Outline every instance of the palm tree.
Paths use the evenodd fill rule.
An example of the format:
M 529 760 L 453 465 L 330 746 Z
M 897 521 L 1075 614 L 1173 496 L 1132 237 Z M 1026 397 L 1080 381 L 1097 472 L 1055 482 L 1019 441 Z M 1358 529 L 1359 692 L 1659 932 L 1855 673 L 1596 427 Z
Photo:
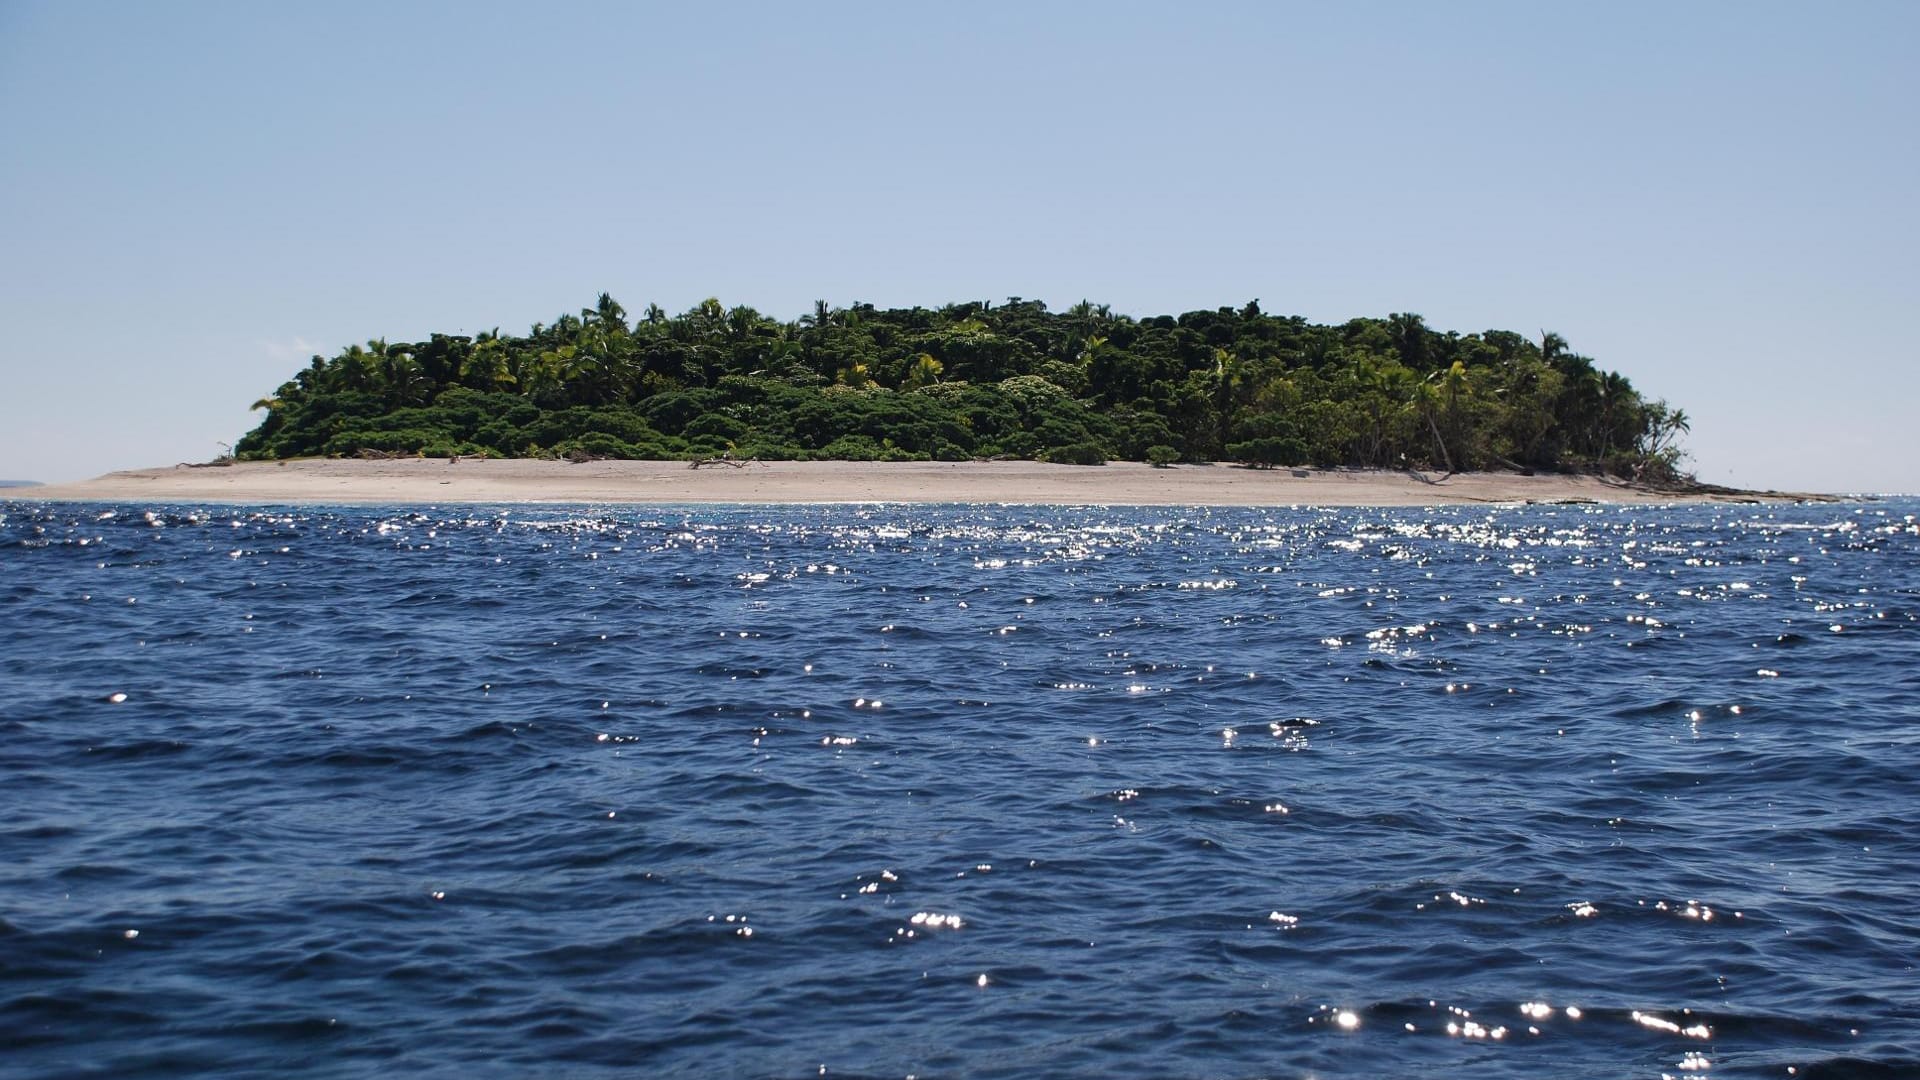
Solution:
M 726 315 L 727 330 L 731 339 L 736 342 L 743 341 L 754 334 L 767 321 L 757 310 L 745 305 L 740 305 L 729 310 Z
M 1643 430 L 1640 441 L 1641 454 L 1649 458 L 1659 457 L 1677 449 L 1679 436 L 1690 432 L 1690 419 L 1683 409 L 1672 408 L 1663 399 L 1646 405 L 1643 414 Z
M 720 337 L 724 333 L 726 310 L 717 298 L 710 297 L 702 301 L 687 313 L 683 318 L 697 339 L 703 340 Z
M 1367 356 L 1359 360 L 1359 380 L 1362 391 L 1360 398 L 1362 412 L 1367 421 L 1365 464 L 1378 466 L 1386 464 L 1386 453 L 1390 420 L 1403 415 L 1414 394 L 1413 374 L 1397 361 Z
M 1616 447 L 1616 435 L 1620 434 L 1629 413 L 1637 402 L 1629 380 L 1616 372 L 1606 372 L 1598 381 L 1600 404 L 1598 417 L 1601 455 L 1605 458 Z
M 1427 339 L 1428 330 L 1421 315 L 1412 313 L 1395 313 L 1388 316 L 1388 330 L 1394 346 L 1403 364 L 1416 371 L 1426 369 L 1428 356 Z
M 503 342 L 496 336 L 482 334 L 477 342 L 464 358 L 458 377 L 461 384 L 477 390 L 489 392 L 514 383 L 515 378 L 509 367 L 507 351 Z
M 837 310 L 832 308 L 827 300 L 819 299 L 814 302 L 813 312 L 801 316 L 798 322 L 807 329 L 818 330 L 824 329 L 832 325 L 836 320 Z
M 856 389 L 864 389 L 874 384 L 867 363 L 855 360 L 836 372 L 834 383 Z
M 1439 420 L 1444 415 L 1446 433 L 1452 436 L 1455 443 L 1459 441 L 1459 415 L 1460 399 L 1471 392 L 1470 374 L 1462 362 L 1454 361 L 1447 370 L 1435 372 L 1420 384 L 1417 399 L 1420 409 L 1427 421 L 1436 447 L 1450 477 L 1457 469 Z
M 1568 346 L 1566 339 L 1557 333 L 1541 330 L 1542 337 L 1540 349 L 1542 359 L 1550 364 L 1555 362 L 1561 355 L 1567 352 Z
M 381 360 L 387 400 L 400 406 L 423 404 L 432 396 L 433 387 L 424 370 L 408 349 L 393 347 L 386 350 Z
M 931 355 L 923 352 L 918 355 L 908 369 L 903 386 L 908 389 L 915 389 L 938 381 L 943 368 L 942 363 Z
M 371 351 L 357 344 L 348 347 L 329 368 L 326 390 L 343 389 L 353 391 L 371 391 L 379 380 L 379 354 L 385 352 L 384 342 L 369 341 L 369 345 L 375 348 Z
M 582 316 L 585 321 L 611 331 L 617 329 L 617 334 L 624 335 L 627 331 L 624 308 L 613 299 L 609 293 L 603 292 L 599 295 L 595 308 L 590 310 L 583 310 Z
M 1247 381 L 1246 365 L 1236 353 L 1217 346 L 1213 351 L 1215 362 L 1213 377 L 1213 405 L 1217 423 L 1216 438 L 1221 445 L 1225 445 L 1231 423 Z

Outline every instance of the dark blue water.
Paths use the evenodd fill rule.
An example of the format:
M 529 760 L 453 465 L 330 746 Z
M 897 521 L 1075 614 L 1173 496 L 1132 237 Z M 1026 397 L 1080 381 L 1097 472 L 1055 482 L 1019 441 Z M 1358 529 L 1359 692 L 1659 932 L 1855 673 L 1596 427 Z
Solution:
M 7 1076 L 605 1076 L 1834 1077 L 1920 1074 L 1920 503 L 1858 506 L 1267 511 L 981 508 L 295 510 L 6 505 L 0 535 L 0 1069 Z

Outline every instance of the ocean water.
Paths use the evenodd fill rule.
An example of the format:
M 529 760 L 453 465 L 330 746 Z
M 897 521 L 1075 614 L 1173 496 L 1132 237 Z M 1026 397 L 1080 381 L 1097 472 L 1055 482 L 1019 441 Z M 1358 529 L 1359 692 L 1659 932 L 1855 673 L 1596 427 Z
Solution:
M 1912 1077 L 1920 1062 L 1920 502 L 1857 505 L 1238 510 L 1010 507 L 293 509 L 6 504 L 0 510 L 0 1075 L 129 1077 Z

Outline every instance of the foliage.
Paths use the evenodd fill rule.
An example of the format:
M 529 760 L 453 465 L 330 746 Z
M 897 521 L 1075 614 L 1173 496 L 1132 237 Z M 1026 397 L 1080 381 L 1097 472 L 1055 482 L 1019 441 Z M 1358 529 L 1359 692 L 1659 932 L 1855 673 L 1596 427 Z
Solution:
M 1048 463 L 1093 466 L 1105 465 L 1107 460 L 1102 450 L 1097 445 L 1087 442 L 1080 442 L 1050 448 L 1040 453 L 1040 460 Z
M 1299 438 L 1267 436 L 1233 444 L 1227 448 L 1228 458 L 1258 467 L 1291 466 L 1305 464 L 1307 457 L 1305 444 Z
M 737 457 L 936 460 L 1005 456 L 1058 460 L 1242 460 L 1252 464 L 1386 467 L 1602 469 L 1654 479 L 1678 476 L 1685 412 L 1643 399 L 1623 376 L 1601 370 L 1553 333 L 1534 341 L 1510 331 L 1441 332 L 1409 313 L 1323 326 L 1248 305 L 1135 319 L 1085 301 L 1057 314 L 1030 299 L 890 310 L 825 303 L 790 323 L 710 299 L 675 317 L 652 305 L 637 322 L 605 293 L 594 306 L 518 334 L 434 335 L 422 343 L 371 341 L 313 361 L 256 406 L 265 415 L 236 445 L 237 456 L 252 459 L 378 453 L 686 457 L 732 450 Z

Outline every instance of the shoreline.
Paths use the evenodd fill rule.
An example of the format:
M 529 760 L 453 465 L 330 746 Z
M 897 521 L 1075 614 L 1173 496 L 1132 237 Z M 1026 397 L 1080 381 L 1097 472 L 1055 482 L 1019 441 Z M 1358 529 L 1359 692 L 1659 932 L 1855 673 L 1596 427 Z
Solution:
M 1413 473 L 1367 470 L 1253 469 L 1223 463 L 1163 468 L 1121 461 L 1102 466 L 1055 465 L 1029 461 L 922 462 L 755 462 L 690 468 L 687 462 L 611 460 L 573 463 L 546 459 L 306 459 L 124 470 L 73 483 L 9 490 L 8 498 L 24 501 L 144 502 L 284 505 L 603 504 L 620 505 L 934 503 L 1195 506 L 1403 506 L 1542 503 L 1654 504 L 1843 501 L 1838 495 L 1745 491 L 1704 485 L 1684 490 L 1657 489 L 1592 475 L 1492 473 L 1462 473 L 1443 479 Z

